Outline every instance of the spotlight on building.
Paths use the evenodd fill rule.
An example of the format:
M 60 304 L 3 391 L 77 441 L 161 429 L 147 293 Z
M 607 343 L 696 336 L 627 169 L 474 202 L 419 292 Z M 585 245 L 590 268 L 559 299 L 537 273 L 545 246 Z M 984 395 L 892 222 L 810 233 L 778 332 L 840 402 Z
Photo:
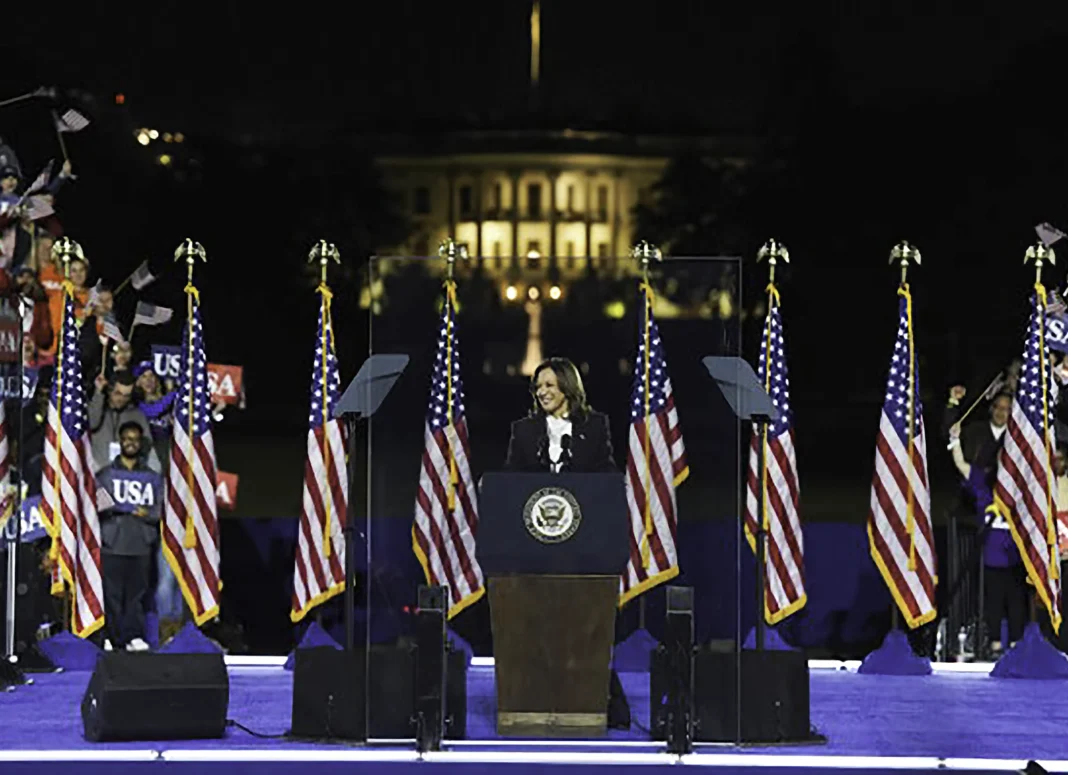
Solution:
M 527 259 L 539 259 L 540 255 L 539 251 L 535 250 L 530 250 L 527 254 Z
M 539 298 L 540 294 L 539 288 L 533 285 L 528 288 L 528 296 L 531 301 L 535 301 Z
M 518 297 L 518 289 L 513 285 L 509 285 L 506 289 L 505 294 L 506 298 L 510 301 L 515 301 Z
M 549 291 L 549 295 L 552 300 L 558 300 L 562 297 L 562 292 L 561 288 L 557 285 L 552 285 Z

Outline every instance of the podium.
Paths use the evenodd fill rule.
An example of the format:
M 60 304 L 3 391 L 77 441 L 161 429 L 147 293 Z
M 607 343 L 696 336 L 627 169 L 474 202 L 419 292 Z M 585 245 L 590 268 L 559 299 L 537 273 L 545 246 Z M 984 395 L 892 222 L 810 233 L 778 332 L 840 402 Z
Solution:
M 599 736 L 606 733 L 611 657 L 620 580 L 629 552 L 627 510 L 622 473 L 573 474 L 525 473 L 486 473 L 481 484 L 478 561 L 488 582 L 497 690 L 497 731 L 502 736 L 545 737 Z

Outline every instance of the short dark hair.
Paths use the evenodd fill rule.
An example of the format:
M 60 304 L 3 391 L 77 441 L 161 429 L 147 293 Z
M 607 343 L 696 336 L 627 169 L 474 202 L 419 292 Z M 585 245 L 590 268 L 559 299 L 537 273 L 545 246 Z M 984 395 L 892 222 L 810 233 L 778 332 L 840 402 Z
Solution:
M 110 381 L 111 387 L 118 385 L 133 387 L 136 382 L 132 373 L 128 370 L 122 370 L 114 373 L 112 376 Z
M 584 387 L 580 373 L 574 363 L 568 359 L 560 357 L 552 357 L 539 364 L 531 377 L 530 388 L 531 393 L 534 397 L 532 414 L 537 415 L 545 414 L 536 398 L 538 376 L 546 369 L 551 369 L 557 378 L 559 388 L 567 400 L 569 413 L 577 419 L 584 417 L 591 410 L 588 405 Z
M 1011 403 L 1014 398 L 1014 394 L 1012 392 L 1003 390 L 999 392 L 995 395 L 991 401 L 991 406 L 1000 399 L 1004 398 L 1008 399 Z
M 128 421 L 119 426 L 118 435 L 121 438 L 123 434 L 130 430 L 136 430 L 139 435 L 143 437 L 144 433 L 143 429 L 139 423 L 135 421 Z

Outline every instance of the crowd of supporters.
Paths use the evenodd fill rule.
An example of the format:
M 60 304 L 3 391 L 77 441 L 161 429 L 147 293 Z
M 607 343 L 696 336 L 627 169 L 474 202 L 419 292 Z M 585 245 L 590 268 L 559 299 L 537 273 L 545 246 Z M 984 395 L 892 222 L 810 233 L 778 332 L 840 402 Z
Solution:
M 62 191 L 76 179 L 69 160 L 52 176 L 50 168 L 29 178 L 13 149 L 0 140 L 0 367 L 3 371 L 6 459 L 2 460 L 5 518 L 17 503 L 13 493 L 21 481 L 23 502 L 41 495 L 47 429 L 67 292 L 72 300 L 87 400 L 93 469 L 104 492 L 114 470 L 149 472 L 158 479 L 150 507 L 126 511 L 100 502 L 106 626 L 97 637 L 105 648 L 149 649 L 145 615 L 152 609 L 158 614 L 160 643 L 173 636 L 183 621 L 183 600 L 174 575 L 161 552 L 158 526 L 169 453 L 176 384 L 157 373 L 150 355 L 152 328 L 135 328 L 117 318 L 114 297 L 130 283 L 114 286 L 107 267 L 94 265 L 92 256 L 73 256 L 65 266 L 60 251 L 53 250 L 64 235 L 61 213 Z M 37 541 L 42 571 L 52 571 L 47 538 Z M 57 605 L 52 620 L 62 627 L 62 605 Z M 130 340 L 135 329 L 141 333 L 135 344 Z

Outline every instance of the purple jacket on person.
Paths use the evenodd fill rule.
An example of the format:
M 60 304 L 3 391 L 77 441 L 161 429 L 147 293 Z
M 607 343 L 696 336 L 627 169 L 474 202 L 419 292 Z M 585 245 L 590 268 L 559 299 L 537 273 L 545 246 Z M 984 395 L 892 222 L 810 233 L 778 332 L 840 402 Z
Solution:
M 1004 517 L 997 515 L 985 536 L 983 550 L 984 563 L 987 567 L 1006 568 L 1020 564 L 1020 555 Z M 988 511 L 994 504 L 993 494 L 987 483 L 985 472 L 973 464 L 968 478 L 964 482 L 964 486 L 974 498 L 977 508 L 977 517 L 981 528 L 992 512 Z

